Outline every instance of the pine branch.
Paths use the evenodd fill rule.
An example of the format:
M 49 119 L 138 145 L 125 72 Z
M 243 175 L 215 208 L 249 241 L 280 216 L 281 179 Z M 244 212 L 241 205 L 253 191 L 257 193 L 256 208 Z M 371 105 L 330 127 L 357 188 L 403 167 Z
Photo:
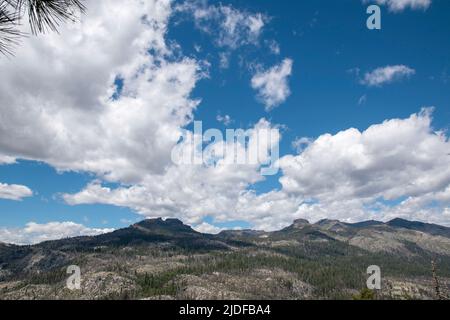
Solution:
M 20 16 L 15 12 L 10 10 L 8 3 L 4 2 L 0 2 L 0 53 L 7 55 L 12 55 L 12 47 L 17 44 L 18 38 L 22 35 L 20 31 L 16 29 L 16 24 Z
M 17 11 L 22 13 L 27 10 L 28 14 L 28 18 L 31 28 L 33 34 L 44 33 L 47 31 L 57 31 L 60 23 L 68 20 L 75 21 L 76 11 L 85 12 L 85 7 L 81 0 L 7 0 Z
M 7 54 L 11 54 L 11 46 L 17 43 L 18 37 L 25 35 L 17 29 L 24 16 L 27 16 L 28 21 L 32 34 L 35 35 L 50 31 L 57 32 L 61 23 L 68 21 L 76 22 L 78 13 L 84 13 L 86 9 L 82 0 L 0 0 L 0 53 Z

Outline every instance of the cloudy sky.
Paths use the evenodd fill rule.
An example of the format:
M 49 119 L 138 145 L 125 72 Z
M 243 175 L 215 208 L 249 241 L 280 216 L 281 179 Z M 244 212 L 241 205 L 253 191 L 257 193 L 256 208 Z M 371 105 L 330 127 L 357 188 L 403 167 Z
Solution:
M 87 0 L 87 11 L 80 23 L 64 25 L 59 33 L 23 39 L 14 56 L 0 59 L 0 241 L 23 244 L 71 236 L 99 234 L 123 227 L 145 218 L 176 217 L 204 232 L 218 232 L 224 228 L 280 229 L 299 217 L 314 221 L 326 218 L 352 222 L 371 219 L 386 221 L 396 217 L 450 225 L 450 55 L 449 2 L 445 0 L 252 1 L 160 0 Z M 203 128 L 242 129 L 276 128 L 280 130 L 280 172 L 274 176 L 262 176 L 258 165 L 175 165 L 170 157 L 175 146 L 179 146 L 181 130 L 192 130 L 194 121 L 203 121 Z M 367 30 L 367 5 L 379 4 L 382 11 L 382 30 Z

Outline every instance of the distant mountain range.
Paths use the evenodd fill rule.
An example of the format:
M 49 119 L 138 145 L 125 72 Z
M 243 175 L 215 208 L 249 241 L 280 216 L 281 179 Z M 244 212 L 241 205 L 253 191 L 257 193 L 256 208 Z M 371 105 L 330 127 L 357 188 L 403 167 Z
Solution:
M 333 220 L 322 220 L 314 224 L 304 220 L 297 220 L 290 226 L 282 230 L 271 232 L 247 230 L 234 230 L 224 231 L 217 235 L 199 233 L 176 219 L 154 219 L 143 221 L 123 229 L 97 236 L 72 238 L 46 242 L 31 246 L 18 246 L 0 243 L 0 298 L 7 299 L 127 299 L 156 298 L 171 299 L 175 298 L 196 299 L 259 299 L 359 298 L 365 286 L 367 266 L 380 265 L 383 275 L 383 289 L 374 296 L 378 298 L 407 298 L 430 299 L 435 297 L 430 261 L 437 261 L 440 284 L 444 293 L 450 284 L 450 228 L 432 224 L 397 219 L 387 222 L 369 221 L 351 224 Z M 66 268 L 70 265 L 79 265 L 82 271 L 82 290 L 72 291 L 65 288 Z

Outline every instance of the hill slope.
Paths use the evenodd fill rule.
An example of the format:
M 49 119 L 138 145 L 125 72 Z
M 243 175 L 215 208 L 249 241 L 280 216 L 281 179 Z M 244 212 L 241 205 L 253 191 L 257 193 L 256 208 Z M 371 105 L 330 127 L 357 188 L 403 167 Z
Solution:
M 353 224 L 330 220 L 323 220 L 311 225 L 307 220 L 297 220 L 290 226 L 277 232 L 246 231 L 225 231 L 217 235 L 201 234 L 177 219 L 155 219 L 144 221 L 114 232 L 94 237 L 83 237 L 47 242 L 32 246 L 19 246 L 0 244 L 0 299 L 105 299 L 148 298 L 223 299 L 298 299 L 321 298 L 351 298 L 365 287 L 367 267 L 374 264 L 380 266 L 383 274 L 383 288 L 378 297 L 391 298 L 410 297 L 424 299 L 434 298 L 433 283 L 430 270 L 431 260 L 437 261 L 441 284 L 444 289 L 450 285 L 450 228 L 397 219 L 386 223 L 371 221 Z M 77 265 L 82 269 L 82 291 L 71 291 L 65 288 L 66 268 L 70 265 Z

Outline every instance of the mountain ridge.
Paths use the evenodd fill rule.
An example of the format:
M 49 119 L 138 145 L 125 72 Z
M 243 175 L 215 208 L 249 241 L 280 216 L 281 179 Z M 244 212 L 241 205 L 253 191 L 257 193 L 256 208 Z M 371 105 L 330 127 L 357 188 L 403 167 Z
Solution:
M 180 220 L 157 218 L 144 220 L 124 228 L 100 235 L 55 240 L 27 246 L 0 244 L 0 299 L 119 299 L 123 298 L 190 299 L 279 299 L 350 298 L 363 288 L 367 280 L 366 271 L 369 265 L 378 265 L 383 271 L 385 287 L 380 296 L 387 298 L 409 296 L 428 299 L 433 298 L 433 288 L 431 275 L 431 260 L 439 263 L 440 279 L 450 286 L 450 236 L 446 236 L 450 228 L 442 226 L 398 219 L 386 222 L 368 221 L 353 224 L 332 220 L 323 220 L 312 224 L 305 220 L 295 220 L 289 227 L 273 232 L 249 230 L 226 230 L 216 235 L 200 233 Z M 83 280 L 83 290 L 79 292 L 70 292 L 65 289 L 66 270 L 69 265 L 81 266 Z M 399 296 L 391 288 L 401 286 L 405 291 Z
M 199 237 L 204 236 L 217 237 L 246 236 L 258 236 L 269 235 L 279 233 L 284 231 L 301 229 L 307 227 L 318 227 L 326 230 L 339 232 L 349 228 L 363 229 L 375 227 L 390 227 L 396 229 L 403 229 L 421 232 L 436 236 L 441 236 L 450 238 L 450 227 L 441 225 L 397 218 L 384 222 L 374 220 L 370 220 L 353 223 L 342 222 L 339 220 L 323 219 L 311 224 L 307 219 L 295 219 L 292 224 L 280 230 L 270 231 L 251 229 L 223 230 L 217 234 L 203 233 L 194 230 L 191 226 L 184 224 L 182 220 L 175 218 L 169 218 L 165 219 L 159 218 L 145 219 L 127 227 L 114 230 L 114 231 L 95 236 L 81 236 L 50 240 L 35 244 L 36 245 L 60 241 L 75 239 L 86 240 L 100 238 L 106 238 L 112 235 L 117 235 L 122 236 L 132 234 L 135 230 L 137 235 L 141 236 L 144 234 L 156 236 L 163 238 L 176 238 L 182 236 Z M 16 245 L 14 244 L 0 242 L 0 245 Z

